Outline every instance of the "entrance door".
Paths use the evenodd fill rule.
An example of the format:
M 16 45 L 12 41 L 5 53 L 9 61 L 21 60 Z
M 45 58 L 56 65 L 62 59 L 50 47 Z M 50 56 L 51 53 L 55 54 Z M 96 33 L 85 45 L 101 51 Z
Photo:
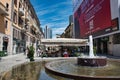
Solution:
M 3 51 L 7 52 L 7 50 L 8 42 L 5 42 L 4 40 L 3 45 Z
M 103 53 L 107 54 L 108 52 L 108 48 L 107 41 L 103 41 Z

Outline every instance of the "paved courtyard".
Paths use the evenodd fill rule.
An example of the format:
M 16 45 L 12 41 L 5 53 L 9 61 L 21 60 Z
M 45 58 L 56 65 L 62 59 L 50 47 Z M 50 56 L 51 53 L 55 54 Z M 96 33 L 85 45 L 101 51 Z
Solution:
M 29 60 L 25 58 L 27 57 L 23 54 L 16 54 L 18 55 L 13 55 L 5 57 L 2 57 L 1 61 L 0 59 L 0 73 L 1 73 L 8 70 L 12 68 L 12 66 L 13 66 L 26 62 L 30 61 Z
M 30 62 L 29 59 L 26 58 L 26 54 L 25 56 L 22 52 L 22 54 L 13 55 L 5 57 L 2 57 L 1 61 L 0 59 L 0 73 L 7 71 L 13 67 L 13 66 L 27 62 Z M 44 59 L 44 60 L 48 59 L 46 60 L 53 59 L 64 59 L 64 57 L 56 57 L 52 58 L 54 57 L 47 58 L 35 57 L 35 61 L 39 61 Z M 70 57 L 69 59 L 71 59 Z M 75 58 L 75 57 L 74 56 L 74 58 Z M 67 59 L 67 58 L 66 57 L 66 59 Z
M 0 75 L 4 72 L 10 70 L 13 66 L 24 63 L 29 62 L 29 58 L 28 60 L 25 55 L 22 53 L 21 54 L 13 55 L 5 57 L 2 57 L 1 61 L 0 59 Z M 45 59 L 43 60 L 56 59 L 68 59 L 77 58 L 75 57 L 70 57 L 66 58 L 62 57 L 56 57 L 52 58 L 54 57 L 47 58 L 35 57 L 35 61 L 39 61 Z M 109 58 L 119 59 L 120 61 L 120 57 L 106 56 Z

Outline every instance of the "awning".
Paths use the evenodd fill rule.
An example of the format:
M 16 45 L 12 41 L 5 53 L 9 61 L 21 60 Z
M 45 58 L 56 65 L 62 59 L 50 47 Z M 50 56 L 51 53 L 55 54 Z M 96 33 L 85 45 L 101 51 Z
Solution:
M 54 39 L 41 39 L 41 43 L 48 46 L 48 45 L 51 46 L 56 46 L 54 45 L 63 46 L 86 46 L 88 42 L 88 39 L 79 39 L 65 38 L 58 38 Z

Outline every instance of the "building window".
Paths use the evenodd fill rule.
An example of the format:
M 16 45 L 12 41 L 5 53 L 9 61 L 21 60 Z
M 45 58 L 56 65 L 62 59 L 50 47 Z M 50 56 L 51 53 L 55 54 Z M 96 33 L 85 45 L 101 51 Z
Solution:
M 15 29 L 13 29 L 13 38 L 17 38 L 15 36 Z
M 13 17 L 13 21 L 16 25 L 17 21 L 17 16 L 16 12 L 14 12 Z
M 22 6 L 20 2 L 19 4 L 19 8 L 22 8 Z
M 13 38 L 18 39 L 18 33 L 19 35 L 18 30 L 14 29 L 13 29 Z
M 6 3 L 6 11 L 10 10 L 9 9 L 9 5 L 10 4 Z
M 18 36 L 18 33 L 16 29 L 15 31 L 15 36 L 16 40 Z
M 19 17 L 19 25 L 23 25 L 23 21 L 21 17 Z
M 28 36 L 26 34 L 25 39 L 27 42 L 28 40 Z
M 116 34 L 114 34 L 113 39 L 113 44 L 120 44 L 120 33 Z
M 21 40 L 21 33 L 22 32 L 18 31 L 18 39 Z
M 14 0 L 14 4 L 17 8 L 17 0 Z
M 8 21 L 6 20 L 5 20 L 5 27 L 6 29 L 8 25 Z

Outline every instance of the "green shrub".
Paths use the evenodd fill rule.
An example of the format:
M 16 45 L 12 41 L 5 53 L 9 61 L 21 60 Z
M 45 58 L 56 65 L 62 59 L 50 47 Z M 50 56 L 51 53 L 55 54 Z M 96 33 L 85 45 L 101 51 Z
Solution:
M 4 51 L 0 51 L 0 57 L 7 56 L 6 52 Z
M 45 57 L 47 57 L 47 55 L 48 54 L 44 53 L 40 56 Z
M 34 51 L 35 53 L 34 49 L 35 50 L 33 46 L 34 45 L 30 46 L 28 51 L 28 55 L 27 55 L 30 60 L 30 61 L 34 61 Z
M 76 53 L 75 51 L 74 56 L 77 57 L 81 56 L 81 53 L 77 52 Z

